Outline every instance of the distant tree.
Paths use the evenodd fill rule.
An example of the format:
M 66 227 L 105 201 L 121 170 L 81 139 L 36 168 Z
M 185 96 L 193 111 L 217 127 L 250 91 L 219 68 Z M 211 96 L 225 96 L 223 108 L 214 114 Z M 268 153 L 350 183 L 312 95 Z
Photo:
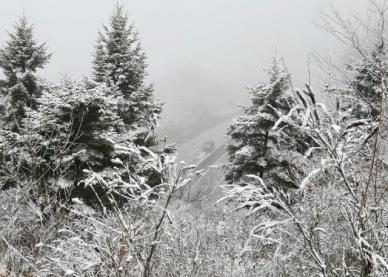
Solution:
M 388 76 L 388 70 L 387 57 L 385 49 L 384 42 L 378 42 L 370 49 L 364 51 L 360 59 L 353 58 L 346 66 L 348 77 L 345 88 L 329 88 L 329 91 L 338 94 L 340 103 L 339 108 L 346 113 L 344 113 L 345 118 L 367 119 L 378 120 L 380 113 L 382 91 L 382 84 Z
M 93 73 L 95 81 L 100 83 L 104 83 L 111 87 L 117 87 L 123 96 L 120 115 L 124 123 L 133 129 L 142 130 L 139 134 L 139 137 L 148 137 L 148 132 L 154 128 L 156 122 L 155 120 L 162 110 L 160 104 L 155 103 L 153 95 L 153 87 L 145 84 L 146 69 L 145 54 L 141 47 L 134 25 L 129 24 L 128 16 L 122 5 L 116 5 L 108 25 L 103 27 L 103 31 L 99 33 L 95 50 L 93 64 Z
M 250 90 L 251 96 L 251 105 L 244 108 L 244 114 L 233 121 L 229 128 L 228 134 L 231 142 L 228 147 L 229 161 L 227 165 L 226 180 L 231 183 L 239 182 L 243 180 L 245 175 L 257 175 L 264 179 L 269 185 L 285 188 L 296 188 L 295 179 L 301 169 L 297 166 L 301 157 L 308 147 L 309 143 L 301 132 L 284 122 L 278 123 L 278 120 L 284 115 L 289 114 L 290 117 L 297 117 L 297 111 L 295 107 L 295 99 L 288 93 L 289 85 L 289 76 L 276 59 L 269 71 L 270 79 L 268 84 L 262 84 L 257 87 Z
M 103 36 L 101 32 L 99 32 L 95 47 L 95 51 L 93 55 L 94 59 L 93 60 L 93 73 L 94 79 L 96 82 L 103 83 L 106 78 L 105 73 L 106 75 L 105 61 L 105 57 L 104 40 Z
M 27 18 L 24 16 L 18 19 L 14 26 L 14 32 L 9 34 L 9 38 L 4 48 L 0 49 L 0 68 L 2 68 L 6 79 L 2 82 L 1 91 L 4 97 L 2 103 L 3 116 L 12 129 L 18 129 L 22 118 L 25 116 L 25 109 L 28 108 L 36 109 L 36 99 L 40 96 L 42 87 L 36 75 L 37 70 L 44 67 L 49 61 L 51 54 L 47 53 L 45 44 L 39 44 L 34 40 L 33 33 L 33 27 L 28 23 Z

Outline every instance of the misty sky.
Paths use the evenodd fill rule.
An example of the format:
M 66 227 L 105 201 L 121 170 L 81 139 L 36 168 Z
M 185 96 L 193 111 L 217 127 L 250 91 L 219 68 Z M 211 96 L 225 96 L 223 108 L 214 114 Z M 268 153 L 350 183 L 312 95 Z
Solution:
M 268 65 L 275 53 L 284 57 L 297 85 L 301 86 L 307 78 L 306 58 L 309 51 L 323 53 L 339 51 L 338 44 L 327 34 L 312 23 L 319 22 L 319 10 L 328 10 L 329 2 L 324 0 L 138 0 L 123 1 L 140 34 L 141 41 L 148 57 L 150 79 L 155 85 L 155 94 L 166 103 L 164 117 L 168 120 L 181 114 L 200 113 L 210 113 L 225 114 L 234 109 L 237 103 L 247 98 L 245 87 L 249 85 L 255 85 L 265 77 L 262 69 Z M 90 74 L 92 53 L 98 29 L 106 22 L 116 1 L 112 0 L 0 0 L 0 46 L 7 39 L 6 30 L 12 30 L 12 24 L 23 11 L 34 25 L 36 37 L 41 41 L 47 41 L 49 49 L 53 54 L 51 62 L 41 74 L 52 81 L 59 80 L 64 72 L 75 78 Z M 366 6 L 367 0 L 335 0 L 331 2 L 341 11 L 362 13 Z

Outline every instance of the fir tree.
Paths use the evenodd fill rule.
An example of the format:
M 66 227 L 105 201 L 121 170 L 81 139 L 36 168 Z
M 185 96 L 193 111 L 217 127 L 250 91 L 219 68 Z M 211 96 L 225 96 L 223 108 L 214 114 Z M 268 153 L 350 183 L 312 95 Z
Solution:
M 226 180 L 231 183 L 238 183 L 244 180 L 246 175 L 256 175 L 261 177 L 269 186 L 276 186 L 284 189 L 289 188 L 296 188 L 295 179 L 299 174 L 298 162 L 301 160 L 302 153 L 308 148 L 308 142 L 298 128 L 297 129 L 283 121 L 278 127 L 277 121 L 284 115 L 297 116 L 297 114 L 292 115 L 296 102 L 288 93 L 289 76 L 276 60 L 269 71 L 270 79 L 269 84 L 262 84 L 255 88 L 251 89 L 251 105 L 244 108 L 244 114 L 234 120 L 234 122 L 230 125 L 228 133 L 231 141 L 228 147 L 229 160 L 227 167 Z
M 163 153 L 156 154 L 144 146 L 139 146 L 134 143 L 135 133 L 128 131 L 119 114 L 122 95 L 104 84 L 97 84 L 84 80 L 79 82 L 65 80 L 59 84 L 42 91 L 42 95 L 38 100 L 39 110 L 27 109 L 26 116 L 22 121 L 22 127 L 19 133 L 10 131 L 0 130 L 0 159 L 3 170 L 0 174 L 0 181 L 7 187 L 13 186 L 18 179 L 30 186 L 34 185 L 32 190 L 34 200 L 45 199 L 44 203 L 38 203 L 44 207 L 50 204 L 49 197 L 58 197 L 62 200 L 74 197 L 84 199 L 86 203 L 100 207 L 107 207 L 111 198 L 121 203 L 141 189 L 136 186 L 152 187 L 160 184 L 163 176 L 161 158 Z M 20 168 L 15 175 L 5 170 Z
M 95 50 L 93 64 L 93 75 L 96 82 L 104 83 L 111 87 L 117 87 L 123 96 L 123 101 L 121 104 L 121 111 L 120 115 L 126 125 L 139 132 L 139 139 L 142 140 L 150 134 L 147 133 L 155 127 L 155 118 L 160 114 L 161 110 L 160 104 L 156 103 L 153 96 L 153 87 L 145 84 L 144 79 L 147 74 L 146 69 L 145 54 L 141 47 L 134 25 L 128 23 L 129 19 L 122 5 L 117 5 L 111 17 L 108 25 L 103 27 L 103 31 L 99 33 Z
M 41 86 L 36 75 L 36 71 L 44 67 L 49 61 L 51 54 L 47 53 L 45 44 L 39 44 L 34 40 L 33 33 L 33 27 L 28 23 L 27 18 L 24 16 L 19 18 L 14 27 L 15 29 L 13 33 L 9 33 L 9 38 L 4 48 L 0 50 L 0 68 L 2 68 L 6 78 L 3 84 L 1 93 L 4 95 L 3 104 L 3 114 L 7 123 L 10 123 L 12 129 L 18 129 L 21 120 L 25 115 L 25 107 L 36 109 L 36 100 L 39 96 L 41 92 Z
M 104 72 L 103 80 L 110 85 L 117 85 L 124 95 L 128 95 L 140 88 L 143 84 L 146 71 L 145 55 L 141 47 L 138 39 L 138 35 L 134 29 L 134 25 L 129 24 L 129 19 L 122 5 L 116 5 L 113 15 L 111 16 L 109 25 L 103 27 L 103 33 L 99 33 L 96 50 L 94 57 L 94 73 L 96 81 L 101 81 L 101 72 Z
M 377 120 L 380 114 L 381 99 L 385 84 L 384 81 L 388 76 L 388 69 L 387 58 L 384 43 L 378 43 L 359 60 L 352 59 L 354 60 L 347 64 L 346 67 L 350 77 L 346 89 L 336 88 L 329 90 L 340 96 L 339 108 L 344 112 L 344 118 L 367 119 Z

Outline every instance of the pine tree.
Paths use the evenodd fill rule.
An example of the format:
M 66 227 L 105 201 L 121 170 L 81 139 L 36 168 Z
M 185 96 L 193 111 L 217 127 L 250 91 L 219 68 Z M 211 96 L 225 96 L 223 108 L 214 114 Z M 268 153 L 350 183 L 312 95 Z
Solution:
M 123 96 L 123 101 L 121 104 L 121 111 L 120 115 L 126 125 L 133 130 L 139 130 L 139 141 L 143 141 L 155 127 L 155 118 L 161 113 L 161 105 L 155 102 L 153 95 L 153 87 L 145 84 L 146 69 L 145 54 L 141 47 L 134 25 L 128 23 L 129 19 L 122 5 L 117 5 L 110 19 L 109 25 L 103 27 L 103 31 L 98 34 L 97 44 L 95 50 L 93 64 L 93 74 L 95 82 L 104 83 L 111 87 L 117 87 Z
M 9 33 L 9 39 L 4 48 L 0 50 L 0 66 L 3 70 L 6 78 L 1 91 L 4 97 L 2 105 L 3 115 L 5 118 L 6 123 L 10 124 L 10 128 L 17 130 L 22 118 L 25 116 L 25 111 L 26 107 L 36 109 L 36 98 L 38 98 L 41 92 L 41 86 L 36 75 L 36 71 L 44 67 L 49 61 L 51 54 L 47 53 L 45 44 L 39 44 L 34 40 L 33 33 L 33 27 L 28 23 L 27 18 L 24 16 L 19 18 L 14 27 L 15 29 L 13 33 Z
M 257 87 L 250 90 L 251 96 L 251 105 L 244 108 L 244 114 L 233 121 L 229 128 L 228 134 L 231 140 L 228 147 L 229 161 L 227 165 L 226 180 L 231 183 L 235 183 L 244 182 L 246 175 L 256 175 L 261 177 L 269 186 L 276 186 L 284 189 L 289 188 L 296 188 L 295 179 L 299 174 L 298 162 L 299 162 L 303 152 L 308 149 L 308 142 L 300 131 L 292 126 L 283 122 L 278 126 L 277 121 L 284 115 L 296 116 L 298 114 L 292 115 L 296 103 L 293 97 L 290 96 L 288 91 L 289 85 L 289 76 L 276 59 L 273 65 L 269 71 L 270 79 L 269 84 L 262 84 Z

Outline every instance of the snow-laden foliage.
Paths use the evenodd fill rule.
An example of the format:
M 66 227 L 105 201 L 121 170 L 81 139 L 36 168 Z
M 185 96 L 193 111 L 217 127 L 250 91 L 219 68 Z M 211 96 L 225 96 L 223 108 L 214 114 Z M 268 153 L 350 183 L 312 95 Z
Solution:
M 99 33 L 97 41 L 96 50 L 94 60 L 94 74 L 96 82 L 106 82 L 111 85 L 117 85 L 121 91 L 129 94 L 137 90 L 143 85 L 146 72 L 145 54 L 141 47 L 134 25 L 130 24 L 128 17 L 122 5 L 116 5 L 110 20 L 109 24 L 103 27 L 103 31 Z
M 371 117 L 375 120 L 378 119 L 380 111 L 380 101 L 382 93 L 382 84 L 388 76 L 388 69 L 386 51 L 384 44 L 384 42 L 379 42 L 371 49 L 359 58 L 353 58 L 346 66 L 348 78 L 344 82 L 346 86 L 341 88 L 328 86 L 328 92 L 340 98 L 339 103 L 339 107 L 344 113 L 345 118 L 351 118 L 366 119 Z
M 110 19 L 109 24 L 104 26 L 102 31 L 98 35 L 97 43 L 94 55 L 93 68 L 93 73 L 95 81 L 100 83 L 104 83 L 111 87 L 116 87 L 121 93 L 125 99 L 120 110 L 120 115 L 125 124 L 145 128 L 146 137 L 148 132 L 155 127 L 156 119 L 161 111 L 161 105 L 154 100 L 153 93 L 153 87 L 146 84 L 144 79 L 147 75 L 146 70 L 145 54 L 141 47 L 134 25 L 130 24 L 128 17 L 122 5 L 116 5 L 115 9 Z
M 296 125 L 303 121 L 298 127 L 316 144 L 305 155 L 310 164 L 309 171 L 304 179 L 299 182 L 297 191 L 288 192 L 274 187 L 258 176 L 251 175 L 244 185 L 225 185 L 227 196 L 223 199 L 236 202 L 238 209 L 248 209 L 248 215 L 254 218 L 256 225 L 252 230 L 246 248 L 247 253 L 260 251 L 258 260 L 261 267 L 263 276 L 348 276 L 383 276 L 387 273 L 386 254 L 388 247 L 386 240 L 387 232 L 385 224 L 388 217 L 385 164 L 378 150 L 382 128 L 381 122 L 369 120 L 357 120 L 346 122 L 339 120 L 343 116 L 335 117 L 321 103 L 317 103 L 311 89 L 308 85 L 304 92 L 297 92 L 301 99 L 299 109 L 304 120 L 286 123 Z M 259 250 L 253 245 L 259 241 L 264 247 Z
M 128 19 L 121 7 L 117 7 L 110 26 L 104 29 L 106 37 L 104 49 L 106 56 L 100 57 L 106 70 L 104 79 L 95 81 L 66 79 L 57 84 L 38 84 L 35 72 L 46 64 L 50 56 L 45 53 L 45 45 L 37 45 L 32 36 L 32 30 L 24 17 L 18 23 L 9 43 L 0 53 L 0 64 L 5 72 L 6 80 L 1 82 L 1 110 L 5 122 L 15 125 L 8 127 L 3 124 L 0 128 L 0 196 L 1 200 L 0 241 L 0 275 L 65 276 L 111 276 L 139 274 L 150 275 L 153 259 L 164 222 L 168 217 L 167 208 L 175 191 L 190 182 L 190 167 L 183 167 L 178 175 L 173 175 L 175 147 L 164 145 L 163 150 L 158 148 L 153 132 L 161 107 L 153 100 L 153 88 L 144 84 L 145 70 L 144 56 L 132 27 L 127 25 Z
M 162 163 L 159 155 L 144 146 L 138 146 L 135 142 L 136 133 L 131 131 L 123 122 L 119 115 L 120 105 L 124 101 L 121 94 L 102 84 L 96 84 L 85 80 L 78 82 L 66 80 L 60 84 L 53 86 L 43 92 L 41 97 L 37 100 L 39 104 L 39 110 L 29 109 L 23 122 L 23 128 L 17 133 L 10 131 L 2 130 L 0 147 L 3 160 L 3 184 L 7 187 L 16 183 L 20 179 L 27 183 L 32 181 L 36 183 L 38 196 L 46 195 L 61 194 L 66 197 L 80 197 L 103 206 L 109 205 L 109 196 L 124 199 L 137 192 L 133 184 L 141 182 L 146 186 L 152 187 L 161 183 L 162 173 Z M 18 174 L 11 173 L 16 169 Z
M 227 166 L 226 180 L 232 183 L 240 181 L 248 174 L 253 174 L 258 175 L 265 179 L 268 184 L 285 189 L 292 188 L 297 188 L 297 181 L 299 176 L 303 175 L 303 155 L 309 145 L 309 139 L 304 135 L 303 131 L 288 123 L 295 120 L 295 118 L 299 118 L 295 98 L 290 95 L 289 86 L 289 77 L 279 60 L 274 60 L 274 63 L 268 72 L 270 77 L 269 84 L 260 84 L 258 87 L 250 89 L 251 99 L 251 105 L 244 108 L 244 114 L 233 121 L 229 128 L 228 133 L 231 141 L 228 146 L 229 162 Z
M 0 115 L 10 129 L 18 129 L 21 120 L 25 115 L 25 108 L 31 108 L 36 109 L 37 105 L 36 98 L 40 96 L 42 88 L 36 73 L 37 70 L 43 68 L 48 62 L 51 55 L 46 53 L 46 48 L 45 44 L 38 44 L 34 39 L 32 26 L 28 23 L 27 18 L 23 15 L 14 25 L 15 29 L 13 33 L 9 33 L 9 39 L 4 47 L 0 51 L 0 68 L 2 68 L 6 78 L 3 84 L 0 88 L 1 99 L 0 104 Z
M 164 163 L 164 180 L 158 187 L 148 188 L 141 182 L 133 183 L 131 187 L 137 191 L 123 206 L 112 198 L 112 208 L 103 212 L 86 205 L 80 198 L 72 198 L 69 204 L 59 203 L 55 212 L 45 216 L 39 207 L 32 199 L 26 187 L 18 187 L 7 190 L 0 194 L 0 209 L 1 213 L 0 234 L 0 273 L 2 268 L 11 275 L 52 276 L 151 276 L 151 272 L 161 267 L 161 263 L 166 257 L 164 248 L 160 249 L 164 235 L 171 236 L 166 230 L 170 225 L 171 216 L 168 211 L 172 195 L 184 185 L 188 184 L 193 177 L 193 170 L 190 166 L 178 167 L 172 155 Z M 150 194 L 156 195 L 151 200 Z M 165 273 L 169 268 L 163 267 Z M 56 201 L 53 197 L 52 202 Z

